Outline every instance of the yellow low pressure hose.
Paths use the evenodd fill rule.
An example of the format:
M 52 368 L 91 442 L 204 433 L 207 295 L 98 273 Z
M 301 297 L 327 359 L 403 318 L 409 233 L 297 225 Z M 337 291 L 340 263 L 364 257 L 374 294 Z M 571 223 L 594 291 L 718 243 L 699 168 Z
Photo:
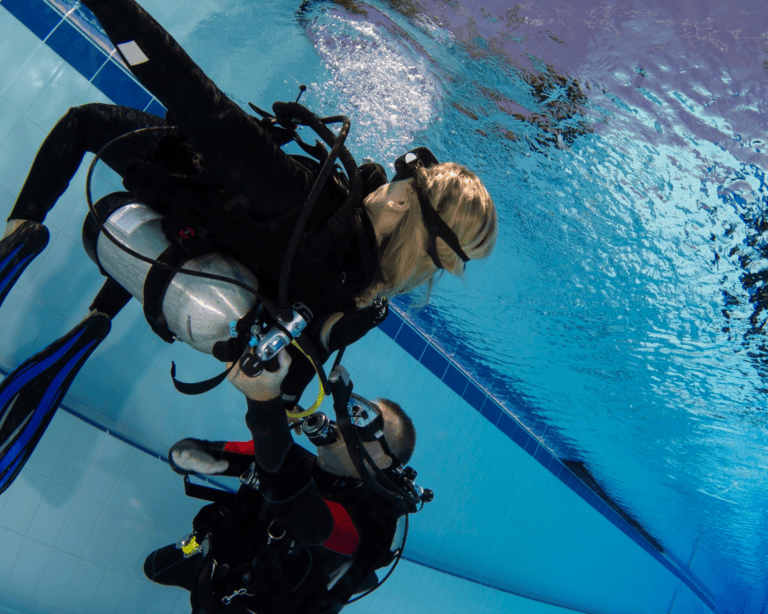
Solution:
M 309 409 L 299 412 L 293 412 L 286 410 L 286 413 L 289 418 L 296 419 L 300 419 L 308 416 L 315 412 L 320 406 L 325 397 L 322 384 L 318 381 L 319 388 L 318 395 L 314 404 Z M 312 363 L 317 373 L 318 372 L 318 368 L 311 359 L 298 345 L 294 339 L 291 343 L 304 354 L 307 358 Z

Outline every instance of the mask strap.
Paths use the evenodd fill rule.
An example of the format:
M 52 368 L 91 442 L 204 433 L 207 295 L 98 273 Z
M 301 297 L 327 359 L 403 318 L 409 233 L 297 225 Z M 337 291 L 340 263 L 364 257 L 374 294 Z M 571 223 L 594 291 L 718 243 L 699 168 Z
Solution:
M 463 250 L 456 235 L 431 204 L 425 189 L 417 174 L 418 169 L 424 168 L 423 162 L 417 158 L 407 163 L 411 171 L 425 226 L 428 232 L 429 238 L 427 246 L 427 252 L 438 269 L 445 269 L 439 259 L 436 247 L 436 238 L 440 236 L 454 252 L 466 264 L 470 259 Z

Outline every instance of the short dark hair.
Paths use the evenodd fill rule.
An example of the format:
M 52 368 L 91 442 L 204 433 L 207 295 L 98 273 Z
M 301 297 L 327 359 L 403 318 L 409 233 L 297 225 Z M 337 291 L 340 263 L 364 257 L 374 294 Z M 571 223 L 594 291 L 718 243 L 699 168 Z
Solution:
M 384 409 L 384 415 L 385 423 L 389 422 L 390 426 L 388 430 L 385 424 L 385 430 L 387 437 L 387 443 L 400 462 L 404 465 L 408 463 L 411 458 L 415 448 L 416 440 L 416 430 L 412 420 L 398 403 L 387 399 L 380 399 L 379 402 Z M 387 414 L 394 415 L 397 419 L 398 425 L 394 426 L 387 419 Z

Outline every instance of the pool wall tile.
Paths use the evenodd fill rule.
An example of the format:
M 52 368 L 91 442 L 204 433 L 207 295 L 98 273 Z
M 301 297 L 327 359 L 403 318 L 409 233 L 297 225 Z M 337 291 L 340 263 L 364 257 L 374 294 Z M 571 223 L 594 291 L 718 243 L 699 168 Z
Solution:
M 461 397 L 466 389 L 469 382 L 465 374 L 451 363 L 446 371 L 442 379 L 445 384 L 452 390 Z
M 489 399 L 488 395 L 470 380 L 466 388 L 462 394 L 462 398 L 472 407 L 476 410 L 482 412 L 483 407 Z
M 105 63 L 92 80 L 93 85 L 103 92 L 106 96 L 118 104 L 142 110 L 148 106 L 152 98 L 139 84 L 129 77 L 115 61 L 110 61 Z
M 402 319 L 391 307 L 388 316 L 379 326 L 379 329 L 383 331 L 390 338 L 394 339 L 403 325 L 404 323 Z
M 437 377 L 441 379 L 445 373 L 449 365 L 448 360 L 437 351 L 434 347 L 427 345 L 420 359 L 420 363 L 426 367 L 432 373 Z
M 17 536 L 33 531 L 49 542 L 58 530 L 56 556 L 76 556 L 80 561 L 61 603 L 65 611 L 84 612 L 101 607 L 93 600 L 109 586 L 125 589 L 125 611 L 141 606 L 148 612 L 157 604 L 177 608 L 182 598 L 161 587 L 149 596 L 153 587 L 141 579 L 140 572 L 128 580 L 120 575 L 140 560 L 141 546 L 129 547 L 132 535 L 138 535 L 154 526 L 172 541 L 188 526 L 188 519 L 165 518 L 161 511 L 176 506 L 171 493 L 178 493 L 178 482 L 162 460 L 138 462 L 133 471 L 144 473 L 157 462 L 143 489 L 141 484 L 125 484 L 126 496 L 115 495 L 123 482 L 135 474 L 127 468 L 137 455 L 99 456 L 98 452 L 113 436 L 102 433 L 85 433 L 78 421 L 61 453 L 54 447 L 49 457 L 41 457 L 36 467 L 32 461 L 0 502 L 0 532 Z M 430 479 L 441 484 L 451 495 L 441 500 L 449 502 L 451 509 L 441 517 L 437 512 L 440 508 L 427 506 L 424 527 L 433 526 L 432 535 L 443 535 L 440 551 L 446 560 L 460 559 L 465 535 L 444 524 L 449 517 L 458 523 L 481 513 L 478 501 L 465 497 L 467 484 L 482 485 L 484 491 L 509 487 L 510 501 L 520 501 L 520 488 L 531 488 L 531 496 L 543 497 L 540 481 L 531 478 L 545 469 L 571 489 L 556 495 L 566 502 L 569 509 L 579 509 L 578 517 L 588 518 L 588 509 L 578 507 L 578 500 L 569 499 L 568 493 L 575 493 L 658 560 L 658 555 L 646 544 L 638 542 L 635 532 L 539 443 L 534 439 L 445 356 L 443 351 L 428 344 L 422 335 L 405 322 L 405 318 L 392 308 L 389 318 L 380 326 L 382 340 L 396 339 L 401 357 L 367 373 L 354 373 L 354 381 L 362 383 L 360 390 L 393 390 L 395 398 L 408 398 L 410 391 L 418 389 L 421 381 L 443 370 L 441 391 L 432 388 L 421 403 L 429 422 L 421 426 L 433 426 L 442 418 L 455 415 L 467 436 L 460 451 L 440 448 L 440 438 L 420 444 L 426 448 L 425 455 L 446 469 L 442 476 L 428 469 L 422 472 L 426 484 Z M 102 51 L 82 45 L 82 35 L 41 0 L 1 0 L 0 5 L 0 92 L 7 91 L 12 79 L 18 78 L 25 63 L 32 60 L 41 42 L 30 37 L 30 29 L 41 39 L 49 38 L 51 48 L 70 63 L 72 67 L 102 91 L 98 92 L 90 85 L 76 96 L 69 93 L 59 101 L 61 116 L 69 104 L 94 101 L 113 101 L 163 115 L 165 109 L 112 60 L 108 60 Z M 21 92 L 0 99 L 0 156 L 4 161 L 15 160 L 14 164 L 5 164 L 4 175 L 0 176 L 0 187 L 8 196 L 17 193 L 32 156 L 39 145 L 55 116 L 53 108 L 45 113 L 37 129 L 32 131 L 29 110 L 13 107 L 12 100 L 21 105 L 29 104 L 32 97 Z M 528 566 L 532 573 L 547 566 L 547 556 L 558 560 L 559 552 L 548 554 L 531 537 L 517 533 L 516 538 L 521 555 L 509 564 L 520 566 L 521 572 Z M 469 601 L 465 598 L 455 598 L 447 587 L 455 586 L 456 577 L 435 571 L 431 576 L 431 585 L 439 588 L 430 603 L 464 607 Z M 58 524 L 46 524 L 41 520 L 55 507 L 52 500 L 71 497 L 70 505 L 61 507 L 66 520 Z M 177 424 L 181 414 L 172 415 L 165 409 L 154 416 L 157 424 L 167 423 L 168 427 L 159 429 L 157 437 L 170 437 L 172 424 Z M 111 549 L 99 550 L 95 543 L 106 538 L 106 524 L 122 528 Z M 150 373 L 140 387 L 162 390 L 167 384 L 167 375 Z M 49 307 L 38 301 L 35 305 L 45 322 L 50 321 L 46 336 L 64 325 L 66 319 L 50 320 L 44 314 Z M 7 596 L 30 610 L 32 599 L 0 583 Z M 78 241 L 81 218 L 67 217 L 65 232 L 74 241 Z M 475 474 L 475 482 L 463 482 L 461 486 L 454 486 L 443 476 L 459 474 L 463 471 Z M 371 365 L 371 356 L 386 356 L 399 350 L 382 341 L 375 351 L 371 349 L 367 361 Z M 219 427 L 223 433 L 242 422 L 242 415 L 224 416 Z M 54 71 L 29 109 L 33 108 L 53 87 L 59 73 Z M 1 34 L 6 31 L 20 44 L 13 43 L 13 53 L 6 58 L 2 51 L 8 47 Z M 491 574 L 499 564 L 487 559 L 481 567 L 489 580 L 498 583 Z M 499 592 L 499 585 L 483 603 L 487 605 L 495 598 L 501 604 L 511 593 Z M 554 612 L 551 606 L 524 599 L 531 611 Z M 138 601 L 131 601 L 127 594 L 137 585 L 143 588 L 149 586 Z M 463 559 L 480 561 L 482 552 L 474 545 L 474 550 L 465 551 Z M 483 470 L 483 460 L 503 459 L 491 473 Z M 9 517 L 8 508 L 19 505 L 28 521 L 20 522 L 18 512 Z M 3 308 L 16 304 L 22 310 L 27 304 L 10 295 Z M 92 397 L 91 402 L 100 406 L 97 411 L 108 411 L 105 398 Z M 147 328 L 142 320 L 139 328 L 128 324 L 128 329 L 137 336 Z M 13 140 L 15 155 L 3 147 L 3 141 Z M 419 529 L 414 529 L 413 548 L 419 548 Z M 21 355 L 31 349 L 26 344 L 14 345 Z M 17 16 L 27 27 L 19 27 L 7 13 Z M 40 601 L 35 611 L 43 611 L 51 604 Z M 665 567 L 680 577 L 673 564 L 667 561 Z M 56 455 L 62 460 L 51 472 L 51 466 Z M 394 579 L 388 587 L 402 587 L 401 581 Z M 62 295 L 60 300 L 71 305 L 72 297 Z M 495 552 L 496 543 L 488 542 L 488 552 Z M 480 590 L 478 584 L 469 584 L 469 591 Z M 691 589 L 691 580 L 682 574 L 683 581 Z M 37 541 L 41 552 L 50 546 Z M 452 466 L 447 460 L 453 451 L 455 456 Z M 191 511 L 190 504 L 184 503 L 181 509 Z M 658 579 L 659 586 L 665 586 L 666 579 Z M 418 578 L 426 578 L 429 574 L 419 572 Z M 3 202 L 7 208 L 10 199 L 7 195 Z M 478 531 L 471 524 L 465 531 Z M 115 183 L 104 179 L 105 187 Z M 52 496 L 43 504 L 42 496 Z M 418 593 L 422 584 L 414 582 Z M 45 50 L 40 50 L 40 57 L 47 55 Z M 63 292 L 71 291 L 71 282 Z M 510 446 L 510 439 L 520 447 Z M 93 561 L 82 559 L 84 553 Z M 366 599 L 365 607 L 374 603 Z M 443 428 L 455 427 L 448 422 Z M 89 295 L 81 289 L 79 295 Z M 107 567 L 113 568 L 107 577 Z M 178 348 L 169 353 L 175 356 Z M 99 55 L 105 60 L 99 64 Z
M 412 328 L 408 324 L 403 325 L 395 338 L 396 343 L 418 361 L 425 351 L 427 344 L 426 340 L 422 337 Z
M 45 39 L 62 19 L 58 13 L 45 3 L 26 0 L 2 0 L 2 7 L 23 23 L 29 30 L 41 39 Z
M 165 117 L 167 110 L 163 105 L 153 98 L 145 110 L 149 113 L 161 117 Z
M 48 38 L 45 43 L 73 68 L 88 80 L 92 79 L 107 60 L 107 56 L 92 44 L 68 22 L 64 21 Z
M 515 423 L 490 399 L 486 399 L 481 411 L 481 415 L 494 425 L 499 426 L 501 429 L 500 422 L 504 416 L 513 424 Z

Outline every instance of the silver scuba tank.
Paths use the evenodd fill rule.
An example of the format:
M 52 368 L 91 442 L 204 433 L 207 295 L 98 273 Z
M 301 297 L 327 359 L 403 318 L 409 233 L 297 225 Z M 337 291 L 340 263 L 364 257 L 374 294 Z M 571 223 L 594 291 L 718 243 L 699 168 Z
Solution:
M 161 313 L 169 330 L 178 338 L 197 350 L 210 354 L 215 343 L 230 339 L 230 322 L 239 320 L 255 305 L 256 297 L 243 288 L 221 281 L 177 273 L 172 277 L 162 298 Z M 106 230 L 125 246 L 151 259 L 157 259 L 170 244 L 161 227 L 163 216 L 146 205 L 125 198 L 113 211 L 100 212 Z M 151 265 L 134 257 L 120 249 L 99 231 L 92 230 L 96 226 L 89 217 L 83 229 L 83 242 L 90 258 L 141 303 L 145 304 L 144 287 Z M 224 254 L 213 252 L 180 263 L 180 268 L 209 273 L 237 280 L 258 290 L 258 279 L 243 264 Z

